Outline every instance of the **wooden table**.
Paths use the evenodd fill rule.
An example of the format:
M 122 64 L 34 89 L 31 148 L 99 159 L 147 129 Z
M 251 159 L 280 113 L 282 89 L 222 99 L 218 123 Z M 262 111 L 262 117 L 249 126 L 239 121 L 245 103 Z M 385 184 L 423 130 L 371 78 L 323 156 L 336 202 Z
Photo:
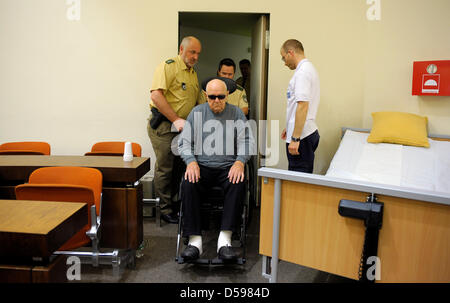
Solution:
M 61 256 L 49 262 L 51 254 L 60 247 L 88 223 L 88 208 L 86 203 L 64 202 L 9 200 L 0 200 L 0 255 L 1 259 L 0 270 L 0 282 L 61 282 L 65 280 L 65 258 Z M 39 261 L 36 264 L 36 257 Z
M 129 249 L 133 250 L 137 249 L 143 240 L 142 200 L 143 196 L 142 184 L 138 182 L 150 169 L 150 158 L 134 157 L 133 161 L 127 162 L 123 161 L 122 157 L 94 156 L 51 156 L 29 155 L 6 155 L 0 157 L 0 198 L 9 199 L 15 199 L 14 188 L 17 184 L 26 183 L 32 171 L 40 167 L 61 166 L 75 166 L 96 168 L 102 172 L 103 177 L 102 222 L 100 247 L 107 248 Z
M 0 200 L 0 257 L 40 257 L 47 258 L 67 241 L 88 223 L 88 211 L 86 203 L 64 202 L 36 201 L 12 200 Z

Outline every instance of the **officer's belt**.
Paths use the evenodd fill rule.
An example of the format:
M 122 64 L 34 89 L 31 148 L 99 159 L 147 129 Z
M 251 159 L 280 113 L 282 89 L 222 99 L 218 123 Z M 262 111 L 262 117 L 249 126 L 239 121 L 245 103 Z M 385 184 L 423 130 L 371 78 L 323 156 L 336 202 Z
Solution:
M 153 129 L 157 129 L 160 124 L 164 121 L 170 122 L 170 120 L 165 116 L 161 113 L 159 111 L 157 108 L 152 106 L 151 108 L 152 116 L 151 120 L 150 121 L 150 125 Z

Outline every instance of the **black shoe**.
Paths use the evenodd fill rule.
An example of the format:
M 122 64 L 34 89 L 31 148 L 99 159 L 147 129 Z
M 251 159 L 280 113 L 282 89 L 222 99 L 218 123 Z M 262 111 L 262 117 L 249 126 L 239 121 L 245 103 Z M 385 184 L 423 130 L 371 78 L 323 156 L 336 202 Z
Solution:
M 185 261 L 195 260 L 199 258 L 200 253 L 198 248 L 192 245 L 188 245 L 186 249 L 182 252 L 181 256 Z
M 235 252 L 231 246 L 222 246 L 219 250 L 218 254 L 218 258 L 224 260 L 234 260 L 238 257 L 237 256 Z
M 172 212 L 173 213 L 165 214 L 161 214 L 161 218 L 166 222 L 172 224 L 178 224 L 179 220 L 179 218 L 178 213 Z

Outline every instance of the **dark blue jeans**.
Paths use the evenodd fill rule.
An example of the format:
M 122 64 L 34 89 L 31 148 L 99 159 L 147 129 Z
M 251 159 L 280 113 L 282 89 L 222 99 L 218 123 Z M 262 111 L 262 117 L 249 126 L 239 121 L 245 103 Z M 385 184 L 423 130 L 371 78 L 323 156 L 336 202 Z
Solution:
M 318 146 L 320 137 L 318 130 L 315 131 L 315 132 L 308 136 L 304 138 L 300 141 L 299 151 L 299 155 L 290 155 L 288 148 L 289 144 L 286 142 L 286 148 L 287 158 L 289 163 L 288 170 L 309 173 L 313 173 L 314 160 L 315 156 L 314 153 Z

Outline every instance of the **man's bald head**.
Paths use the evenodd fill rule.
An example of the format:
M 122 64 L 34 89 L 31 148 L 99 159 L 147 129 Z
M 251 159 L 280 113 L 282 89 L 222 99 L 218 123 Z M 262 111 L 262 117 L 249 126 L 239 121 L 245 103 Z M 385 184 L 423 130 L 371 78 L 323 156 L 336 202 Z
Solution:
M 206 87 L 207 94 L 209 90 L 216 89 L 222 90 L 225 94 L 227 91 L 227 87 L 225 82 L 219 79 L 214 79 L 210 81 L 209 81 Z
M 295 39 L 291 39 L 287 40 L 283 43 L 282 48 L 284 51 L 285 52 L 289 52 L 287 51 L 291 50 L 298 54 L 304 54 L 304 48 L 301 42 Z
M 200 40 L 193 36 L 187 36 L 183 38 L 180 44 L 180 48 L 182 45 L 184 48 L 188 47 L 191 43 L 196 43 L 201 45 L 201 44 Z
M 226 101 L 228 94 L 227 87 L 225 82 L 219 79 L 214 79 L 209 81 L 206 87 L 206 96 L 211 110 L 216 114 L 220 113 L 224 110 L 226 105 Z

